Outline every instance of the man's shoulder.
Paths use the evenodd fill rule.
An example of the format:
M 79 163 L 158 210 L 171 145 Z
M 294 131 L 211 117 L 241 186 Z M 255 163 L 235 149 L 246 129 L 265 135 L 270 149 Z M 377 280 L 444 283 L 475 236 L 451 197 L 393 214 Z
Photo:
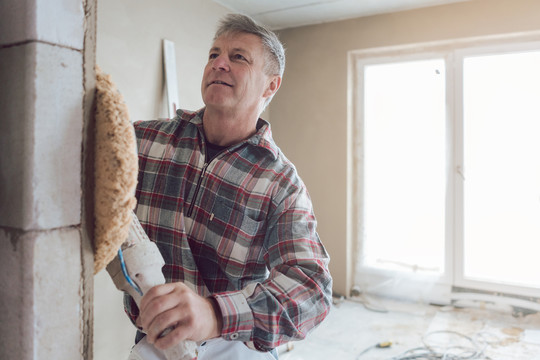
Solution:
M 196 117 L 198 113 L 194 111 L 178 110 L 177 112 L 177 116 L 171 119 L 147 120 L 137 121 L 133 124 L 138 137 L 141 138 L 152 137 L 161 135 L 164 136 L 171 135 L 177 133 L 179 129 L 184 127 Z
M 199 115 L 201 111 L 202 110 L 193 111 L 182 109 L 178 109 L 176 112 L 177 116 L 173 119 L 177 119 L 179 121 L 185 121 L 189 122 Z
M 305 186 L 299 174 L 295 165 L 274 142 L 272 147 L 272 151 L 266 150 L 265 152 L 267 155 L 261 166 L 268 173 L 272 174 L 273 180 L 279 184 L 279 188 L 286 188 L 290 189 L 297 188 L 301 188 Z M 269 156 L 272 152 L 273 156 Z
M 280 164 L 278 166 L 282 168 L 281 172 L 286 175 L 287 178 L 292 179 L 294 183 L 298 182 L 302 182 L 297 171 L 297 169 L 293 162 L 288 159 L 284 153 L 280 150 L 279 151 L 279 155 L 278 153 L 276 164 Z

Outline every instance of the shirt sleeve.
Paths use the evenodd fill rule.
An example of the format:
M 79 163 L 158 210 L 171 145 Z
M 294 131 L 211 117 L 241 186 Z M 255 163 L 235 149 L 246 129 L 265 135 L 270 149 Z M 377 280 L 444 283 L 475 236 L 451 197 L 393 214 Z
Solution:
M 130 320 L 133 324 L 134 325 L 139 314 L 139 310 L 135 302 L 131 296 L 127 293 L 124 292 L 123 295 L 124 309 Z
M 325 318 L 330 309 L 332 280 L 328 269 L 329 257 L 316 231 L 316 223 L 306 186 L 302 185 L 283 189 L 286 194 L 269 217 L 265 242 L 267 246 L 265 261 L 270 271 L 269 276 L 264 282 L 250 284 L 241 290 L 213 295 L 219 304 L 223 319 L 222 337 L 227 340 L 243 340 L 249 347 L 262 351 L 268 351 L 288 341 L 302 339 Z

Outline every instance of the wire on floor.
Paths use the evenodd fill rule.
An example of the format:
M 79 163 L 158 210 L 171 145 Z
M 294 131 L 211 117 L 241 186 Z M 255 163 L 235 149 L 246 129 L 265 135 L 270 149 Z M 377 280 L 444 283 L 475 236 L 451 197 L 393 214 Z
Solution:
M 350 297 L 348 300 L 359 303 L 363 305 L 365 309 L 373 312 L 384 313 L 388 313 L 388 309 L 387 309 L 383 306 L 380 304 L 376 304 L 364 293 L 360 293 L 358 294 Z
M 356 359 L 358 360 L 363 355 L 369 351 L 375 348 L 389 348 L 392 344 L 392 342 L 388 341 L 384 341 L 386 342 L 381 342 L 371 346 L 365 349 L 360 353 L 358 354 Z
M 426 334 L 422 340 L 424 346 L 415 348 L 408 350 L 402 354 L 391 358 L 388 360 L 474 360 L 492 360 L 484 354 L 485 350 L 490 343 L 487 341 L 485 333 L 479 333 L 474 336 L 480 339 L 477 341 L 470 337 L 458 332 L 446 330 L 434 331 Z M 444 346 L 437 345 L 433 338 L 437 335 L 455 336 L 455 339 L 449 342 Z

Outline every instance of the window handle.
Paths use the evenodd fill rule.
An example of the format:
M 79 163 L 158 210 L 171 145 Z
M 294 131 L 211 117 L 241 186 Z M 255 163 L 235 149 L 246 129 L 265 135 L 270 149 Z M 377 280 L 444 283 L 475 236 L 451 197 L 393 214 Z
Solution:
M 461 176 L 462 180 L 465 181 L 465 178 L 463 169 L 461 165 L 458 165 L 456 168 L 457 173 Z

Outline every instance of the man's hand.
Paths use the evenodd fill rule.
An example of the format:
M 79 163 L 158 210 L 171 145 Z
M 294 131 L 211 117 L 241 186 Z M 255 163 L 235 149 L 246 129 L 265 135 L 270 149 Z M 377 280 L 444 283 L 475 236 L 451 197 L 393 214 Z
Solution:
M 136 323 L 147 333 L 147 341 L 158 348 L 163 350 L 175 345 L 184 340 L 199 341 L 221 336 L 222 320 L 219 307 L 213 298 L 203 298 L 182 283 L 170 283 L 156 286 L 143 295 L 140 305 L 140 313 Z M 160 337 L 163 331 L 173 326 L 171 331 Z

